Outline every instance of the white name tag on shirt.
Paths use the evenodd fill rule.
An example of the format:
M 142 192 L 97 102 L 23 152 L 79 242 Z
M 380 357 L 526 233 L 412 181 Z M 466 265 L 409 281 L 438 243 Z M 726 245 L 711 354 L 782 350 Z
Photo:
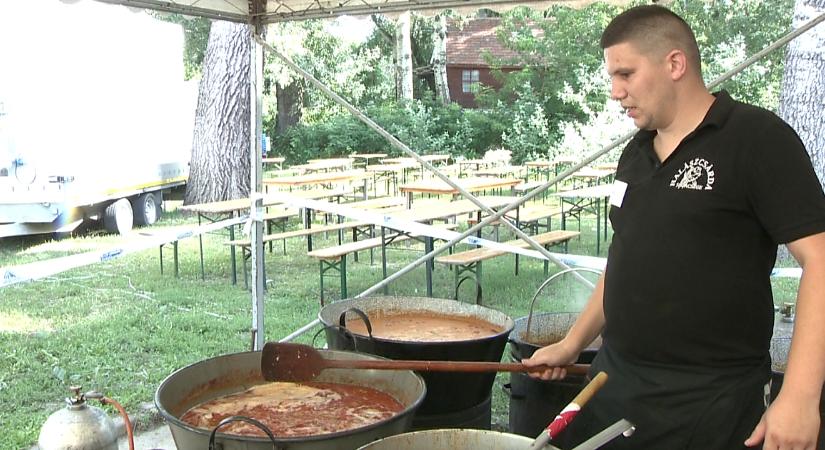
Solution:
M 619 180 L 615 180 L 613 184 L 612 191 L 610 197 L 610 204 L 617 207 L 621 207 L 623 202 L 624 197 L 627 189 L 627 183 Z

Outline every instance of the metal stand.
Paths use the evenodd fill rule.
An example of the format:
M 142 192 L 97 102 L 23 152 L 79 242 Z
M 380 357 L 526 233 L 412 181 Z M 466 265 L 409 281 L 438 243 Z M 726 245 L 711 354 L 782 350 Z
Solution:
M 586 450 L 597 449 L 610 441 L 623 434 L 627 437 L 631 435 L 635 430 L 635 426 L 625 419 L 621 419 L 612 425 L 573 449 L 574 450 Z
M 571 450 L 594 450 L 599 448 L 621 435 L 628 437 L 635 431 L 635 426 L 630 422 L 625 419 L 620 420 Z M 563 450 L 548 443 L 538 448 L 544 450 Z

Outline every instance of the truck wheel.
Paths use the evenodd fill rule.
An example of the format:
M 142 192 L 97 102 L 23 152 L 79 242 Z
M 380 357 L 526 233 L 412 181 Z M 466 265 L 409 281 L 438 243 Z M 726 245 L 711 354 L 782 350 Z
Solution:
M 112 233 L 125 234 L 132 230 L 133 222 L 133 216 L 131 204 L 127 199 L 119 199 L 105 208 L 103 219 L 104 229 Z
M 134 204 L 134 224 L 138 226 L 144 226 L 156 223 L 160 215 L 160 206 L 154 193 L 144 193 L 139 196 Z

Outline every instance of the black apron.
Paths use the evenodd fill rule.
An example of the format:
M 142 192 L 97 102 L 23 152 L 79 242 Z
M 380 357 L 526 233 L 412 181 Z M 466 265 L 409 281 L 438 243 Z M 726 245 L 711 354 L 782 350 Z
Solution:
M 673 450 L 688 449 L 717 450 L 745 449 L 744 443 L 758 423 L 767 406 L 766 385 L 770 378 L 770 360 L 766 360 L 760 367 L 749 369 L 729 369 L 711 373 L 693 368 L 637 364 L 625 361 L 604 345 L 594 360 L 591 369 L 591 377 L 601 370 L 608 374 L 608 382 L 582 409 L 558 444 L 571 449 L 624 417 L 637 427 L 631 437 L 620 436 L 601 448 L 606 449 L 652 449 Z

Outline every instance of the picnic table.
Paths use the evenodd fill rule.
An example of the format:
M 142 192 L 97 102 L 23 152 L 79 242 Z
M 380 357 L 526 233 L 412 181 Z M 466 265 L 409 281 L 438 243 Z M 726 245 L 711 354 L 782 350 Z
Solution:
M 302 170 L 308 173 L 323 171 L 338 170 L 343 170 L 351 168 L 354 160 L 350 158 L 328 158 L 324 159 L 316 159 L 308 160 L 306 164 L 291 166 L 296 169 Z
M 369 165 L 365 167 L 366 171 L 373 174 L 373 180 L 374 194 L 377 195 L 377 187 L 378 181 L 383 180 L 386 182 L 386 190 L 388 194 L 390 191 L 390 185 L 397 186 L 398 180 L 398 175 L 401 174 L 402 182 L 406 182 L 406 170 L 410 168 L 417 167 L 417 163 L 399 163 L 397 164 L 387 164 Z
M 249 212 L 251 205 L 251 200 L 247 197 L 237 199 L 181 206 L 179 210 L 196 213 L 198 218 L 198 225 L 201 226 L 203 220 L 212 223 Z M 341 190 L 321 189 L 309 191 L 302 191 L 291 193 L 282 193 L 282 195 L 290 195 L 301 198 L 309 199 L 332 198 L 338 198 L 344 194 Z M 232 273 L 232 284 L 237 284 L 235 247 L 230 247 L 230 253 Z M 265 195 L 262 201 L 264 207 L 282 204 L 283 200 L 275 197 Z M 205 279 L 202 235 L 199 235 L 199 254 L 202 279 Z M 235 235 L 234 227 L 228 227 L 229 239 L 234 241 Z
M 570 175 L 572 176 L 574 189 L 577 185 L 576 180 L 582 180 L 586 186 L 598 185 L 604 182 L 609 182 L 615 174 L 615 169 L 602 169 L 586 166 Z
M 352 230 L 353 242 L 357 241 L 359 236 L 367 236 L 372 237 L 374 225 L 368 222 L 360 221 L 344 221 L 343 216 L 338 216 L 338 222 L 334 224 L 329 224 L 318 227 L 311 227 L 309 223 L 302 229 L 287 231 L 283 229 L 278 233 L 264 235 L 263 240 L 264 244 L 269 243 L 271 252 L 272 241 L 279 240 L 284 241 L 284 254 L 286 254 L 286 239 L 296 237 L 307 237 L 307 252 L 313 252 L 312 239 L 314 235 L 335 231 L 338 235 L 338 246 L 343 245 L 343 233 Z M 374 210 L 391 211 L 402 207 L 404 199 L 400 197 L 382 197 L 368 200 L 346 203 L 348 207 L 366 210 Z M 231 247 L 239 247 L 243 250 L 244 274 L 244 281 L 247 286 L 247 272 L 246 261 L 251 255 L 251 241 L 247 238 L 225 242 Z M 370 259 L 372 264 L 373 255 L 370 248 Z M 355 262 L 359 261 L 355 253 Z
M 365 200 L 367 193 L 367 178 L 370 176 L 363 169 L 353 170 L 338 172 L 314 173 L 294 176 L 271 178 L 266 178 L 262 180 L 266 192 L 269 186 L 288 187 L 290 192 L 292 188 L 313 185 L 327 186 L 334 184 L 363 180 L 363 194 Z
M 262 158 L 262 165 L 273 164 L 278 170 L 282 170 L 282 165 L 286 158 L 284 157 L 266 157 Z
M 450 155 L 444 154 L 433 154 L 431 155 L 419 155 L 421 159 L 432 164 L 438 162 L 446 162 L 450 159 Z M 385 164 L 402 164 L 407 163 L 420 164 L 415 158 L 409 157 L 396 157 L 394 158 L 382 159 L 381 162 Z
M 579 220 L 579 231 L 581 228 L 581 219 L 580 214 L 583 212 L 592 212 L 596 214 L 597 230 L 596 254 L 599 254 L 602 231 L 602 222 L 603 220 L 604 239 L 607 239 L 608 200 L 614 189 L 613 184 L 601 184 L 567 191 L 558 192 L 553 194 L 561 199 L 562 213 L 562 228 L 566 230 L 566 218 L 569 214 L 575 217 Z
M 482 301 L 482 261 L 510 253 L 504 250 L 488 248 L 478 248 L 471 250 L 437 257 L 435 261 L 452 266 L 455 272 L 455 290 L 454 299 L 458 300 L 459 289 L 462 283 L 469 279 L 474 279 L 476 286 L 476 303 L 480 305 Z M 567 242 L 581 233 L 564 230 L 556 230 L 529 236 L 532 240 L 547 249 L 556 245 L 564 245 L 564 252 L 567 253 Z M 530 244 L 520 238 L 505 242 L 505 244 L 524 249 L 530 248 Z M 547 277 L 549 270 L 549 261 L 544 258 L 543 263 L 544 276 Z M 515 253 L 515 275 L 518 275 L 519 265 L 519 254 Z
M 508 165 L 506 166 L 492 167 L 475 171 L 473 175 L 480 177 L 500 177 L 511 176 L 515 178 L 522 178 L 522 174 L 526 171 L 524 166 L 516 166 Z
M 421 159 L 435 166 L 446 164 L 449 160 L 451 156 L 447 154 L 434 154 L 430 155 L 419 155 Z M 420 164 L 415 158 L 407 157 L 397 157 L 395 158 L 381 159 L 381 164 L 399 164 L 408 165 L 408 167 L 414 167 Z M 423 178 L 426 170 L 422 163 L 420 166 L 422 178 Z
M 379 160 L 382 158 L 386 158 L 387 154 L 383 153 L 354 153 L 350 155 L 350 158 L 357 160 L 363 160 L 363 165 L 366 166 L 370 164 L 370 160 L 374 159 Z
M 501 162 L 499 160 L 489 159 L 468 159 L 466 160 L 460 160 L 457 162 L 459 169 L 459 177 L 464 173 L 465 169 L 468 169 L 472 167 L 474 171 L 480 170 L 482 168 L 487 168 L 495 166 Z
M 307 254 L 319 260 L 321 284 L 321 303 L 324 299 L 323 286 L 323 278 L 331 271 L 337 273 L 336 277 L 340 279 L 342 299 L 347 297 L 347 287 L 346 260 L 348 255 L 361 250 L 381 247 L 382 263 L 382 278 L 387 279 L 387 263 L 386 248 L 391 243 L 413 238 L 424 241 L 425 252 L 430 253 L 434 247 L 434 241 L 432 237 L 424 236 L 412 236 L 408 233 L 384 226 L 380 226 L 380 236 L 364 241 L 353 242 L 332 247 L 312 251 Z M 396 219 L 421 223 L 430 223 L 436 220 L 442 220 L 464 214 L 475 213 L 479 221 L 481 217 L 481 208 L 467 199 L 450 202 L 446 202 L 436 205 L 429 205 L 425 208 L 390 212 L 384 215 Z M 477 198 L 486 206 L 493 209 L 500 208 L 514 202 L 518 198 L 505 196 L 485 196 Z M 425 264 L 425 274 L 427 295 L 432 297 L 432 281 L 433 259 Z M 388 289 L 385 285 L 384 294 L 388 293 Z M 518 208 L 515 213 L 518 217 Z M 480 231 L 476 234 L 480 236 Z
M 438 179 L 427 179 L 403 185 L 399 187 L 400 192 L 407 195 L 407 205 L 409 209 L 412 205 L 414 193 L 424 193 L 440 195 L 447 194 L 451 194 L 454 198 L 460 194 L 459 190 Z M 468 178 L 460 178 L 454 181 L 465 190 L 472 193 L 492 189 L 509 188 L 511 189 L 516 185 L 520 184 L 523 180 L 511 178 L 483 177 L 470 177 Z
M 523 163 L 527 168 L 527 177 L 529 180 L 531 169 L 536 172 L 536 179 L 538 179 L 540 174 L 545 174 L 545 181 L 549 181 L 551 172 L 557 175 L 562 167 L 569 166 L 578 162 L 578 159 L 570 156 L 560 156 L 551 161 L 545 160 L 530 161 Z

